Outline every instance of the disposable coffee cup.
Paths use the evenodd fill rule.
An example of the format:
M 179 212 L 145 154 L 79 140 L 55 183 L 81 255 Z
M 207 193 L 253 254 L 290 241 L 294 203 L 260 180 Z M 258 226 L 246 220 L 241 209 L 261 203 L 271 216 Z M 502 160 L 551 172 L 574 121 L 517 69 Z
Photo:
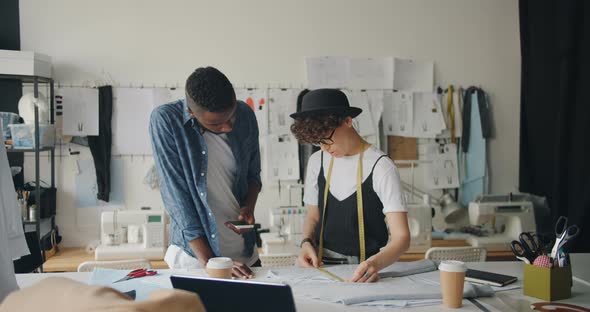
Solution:
M 460 261 L 444 260 L 439 266 L 443 304 L 449 308 L 458 308 L 462 306 L 463 292 L 465 277 L 465 273 L 467 269 L 464 263 Z
M 232 274 L 233 262 L 231 258 L 225 257 L 216 257 L 208 260 L 206 267 L 206 271 L 209 277 L 216 278 L 232 279 Z

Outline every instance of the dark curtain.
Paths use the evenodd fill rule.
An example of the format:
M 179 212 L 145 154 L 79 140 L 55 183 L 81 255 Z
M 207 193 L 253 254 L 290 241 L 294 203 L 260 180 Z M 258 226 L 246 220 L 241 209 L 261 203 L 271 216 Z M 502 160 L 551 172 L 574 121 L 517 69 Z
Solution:
M 2 0 L 0 3 L 0 49 L 7 50 L 20 50 L 19 5 L 19 0 Z M 0 82 L 0 111 L 18 113 L 18 101 L 22 95 L 22 85 L 20 81 L 12 80 L 6 80 L 2 79 Z M 8 153 L 8 159 L 11 166 L 18 166 L 23 167 L 24 157 L 22 153 Z M 22 172 L 14 177 L 14 182 L 16 187 L 22 187 L 24 182 L 24 176 Z
M 590 252 L 590 146 L 590 1 L 578 0 L 519 0 L 522 65 L 521 98 L 520 184 L 521 191 L 547 197 L 550 209 L 547 218 L 537 218 L 539 232 L 553 233 L 555 222 L 559 216 L 567 216 L 570 224 L 577 224 L 582 230 L 580 234 L 566 249 L 577 252 Z

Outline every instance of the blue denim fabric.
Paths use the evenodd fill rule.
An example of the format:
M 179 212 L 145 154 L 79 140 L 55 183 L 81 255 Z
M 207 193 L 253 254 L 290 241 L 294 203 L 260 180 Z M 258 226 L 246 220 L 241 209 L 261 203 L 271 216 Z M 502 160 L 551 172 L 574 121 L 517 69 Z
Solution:
M 208 150 L 197 121 L 189 115 L 185 100 L 180 100 L 157 107 L 151 114 L 149 130 L 155 162 L 160 182 L 160 190 L 164 205 L 171 218 L 170 229 L 170 243 L 179 246 L 190 255 L 195 256 L 188 242 L 197 238 L 206 237 L 214 254 L 220 256 L 218 232 L 214 216 L 207 202 L 207 172 Z M 227 133 L 230 147 L 237 162 L 236 176 L 232 190 L 241 207 L 245 205 L 249 183 L 255 183 L 261 186 L 260 165 L 259 132 L 254 112 L 245 103 L 237 101 L 236 119 L 231 132 Z M 255 241 L 254 232 L 244 236 L 245 245 L 242 254 L 248 256 L 252 254 Z

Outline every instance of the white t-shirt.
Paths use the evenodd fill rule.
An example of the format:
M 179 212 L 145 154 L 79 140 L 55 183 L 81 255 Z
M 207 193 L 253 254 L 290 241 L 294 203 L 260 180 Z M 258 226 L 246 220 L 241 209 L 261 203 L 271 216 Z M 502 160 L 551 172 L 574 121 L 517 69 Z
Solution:
M 223 224 L 227 221 L 234 221 L 238 219 L 239 213 L 241 208 L 238 201 L 233 194 L 232 189 L 233 184 L 236 173 L 236 161 L 228 142 L 227 134 L 214 134 L 206 131 L 203 135 L 209 152 L 207 171 L 207 193 L 208 203 L 215 217 L 220 243 L 220 250 L 221 256 L 228 257 L 250 266 L 259 258 L 255 247 L 252 256 L 248 258 L 244 258 L 241 254 L 244 248 L 244 240 L 242 236 L 235 233 Z
M 377 164 L 373 172 L 373 187 L 375 192 L 383 204 L 383 213 L 394 212 L 407 212 L 398 171 L 393 162 L 389 157 L 383 157 Z M 344 200 L 357 190 L 357 180 L 356 182 L 358 160 L 360 154 L 338 158 L 334 158 L 334 160 L 329 192 L 338 200 Z M 304 190 L 304 202 L 308 205 L 319 205 L 318 196 L 319 192 L 317 179 L 320 171 L 320 163 L 322 151 L 317 151 L 309 158 Z M 375 163 L 384 153 L 371 145 L 363 154 L 363 182 L 368 178 Z M 330 153 L 324 153 L 323 160 L 324 176 L 326 179 L 331 157 Z

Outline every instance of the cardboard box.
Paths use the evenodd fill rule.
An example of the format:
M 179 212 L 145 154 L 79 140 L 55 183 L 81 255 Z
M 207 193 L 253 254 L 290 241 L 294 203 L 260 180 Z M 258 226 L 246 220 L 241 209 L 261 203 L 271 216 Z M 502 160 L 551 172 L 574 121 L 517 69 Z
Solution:
M 524 295 L 534 297 L 548 301 L 552 301 L 566 299 L 571 297 L 572 277 L 571 266 L 560 268 L 543 268 L 528 264 L 524 264 Z
M 51 78 L 52 76 L 52 72 L 51 57 L 46 55 L 30 51 L 0 50 L 0 74 L 11 75 L 16 75 L 37 76 Z

